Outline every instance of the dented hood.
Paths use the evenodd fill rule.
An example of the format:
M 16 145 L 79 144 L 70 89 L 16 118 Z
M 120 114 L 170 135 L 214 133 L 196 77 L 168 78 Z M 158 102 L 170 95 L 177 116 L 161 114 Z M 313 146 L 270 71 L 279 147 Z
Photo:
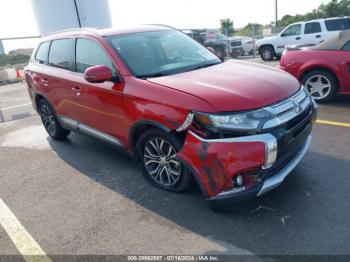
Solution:
M 221 64 L 210 67 L 184 73 L 169 76 L 147 79 L 151 82 L 194 95 L 206 101 L 210 104 L 219 112 L 228 112 L 257 109 L 278 102 L 292 95 L 299 90 L 300 86 L 299 82 L 292 76 L 278 69 L 257 64 L 234 60 L 232 60 Z

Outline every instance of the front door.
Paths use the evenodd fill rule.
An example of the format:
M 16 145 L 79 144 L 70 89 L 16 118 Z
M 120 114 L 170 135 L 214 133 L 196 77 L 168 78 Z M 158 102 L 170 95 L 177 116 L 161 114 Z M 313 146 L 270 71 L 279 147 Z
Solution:
M 117 71 L 115 66 L 105 50 L 94 38 L 87 37 L 85 38 L 77 38 L 75 47 L 76 73 L 72 80 L 72 88 L 78 98 L 78 103 L 76 104 L 77 116 L 77 121 L 82 125 L 81 128 L 89 128 L 91 132 L 100 132 L 118 139 L 122 136 L 125 127 L 124 123 L 123 104 L 123 96 L 122 92 L 124 87 L 124 82 L 107 81 L 103 83 L 90 83 L 85 80 L 84 75 L 84 71 L 91 66 L 100 65 L 104 65 L 110 67 L 114 76 L 117 76 Z

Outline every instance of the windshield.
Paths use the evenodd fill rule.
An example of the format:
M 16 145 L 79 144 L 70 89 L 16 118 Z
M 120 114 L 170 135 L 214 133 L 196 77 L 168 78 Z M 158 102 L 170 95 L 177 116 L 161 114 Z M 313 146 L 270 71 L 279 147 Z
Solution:
M 165 30 L 163 31 L 147 32 L 107 37 L 109 42 L 118 54 L 134 76 L 141 78 L 154 77 L 175 74 L 198 69 L 221 63 L 220 59 L 204 47 L 183 33 L 173 30 Z

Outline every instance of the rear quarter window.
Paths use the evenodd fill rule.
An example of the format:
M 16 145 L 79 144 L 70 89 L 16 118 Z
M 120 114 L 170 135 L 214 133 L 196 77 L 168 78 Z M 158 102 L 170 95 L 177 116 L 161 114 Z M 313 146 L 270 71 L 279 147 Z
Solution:
M 58 40 L 53 40 L 51 44 L 49 55 L 49 65 L 55 67 L 63 69 L 70 70 L 72 69 L 71 55 L 72 45 L 73 43 L 71 39 L 60 39 Z
M 326 20 L 325 23 L 326 27 L 328 31 L 338 31 L 350 29 L 350 19 L 346 18 L 340 18 L 342 19 L 338 19 Z
M 35 58 L 35 62 L 42 64 L 48 64 L 48 53 L 50 45 L 50 42 L 45 42 L 41 43 L 36 53 Z
M 346 43 L 342 48 L 343 51 L 350 51 L 350 41 Z

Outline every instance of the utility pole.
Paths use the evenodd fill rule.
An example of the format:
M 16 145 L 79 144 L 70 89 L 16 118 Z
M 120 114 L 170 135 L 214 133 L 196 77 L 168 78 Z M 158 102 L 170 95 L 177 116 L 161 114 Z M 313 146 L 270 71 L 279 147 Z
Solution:
M 275 34 L 277 34 L 278 22 L 278 0 L 275 0 Z

